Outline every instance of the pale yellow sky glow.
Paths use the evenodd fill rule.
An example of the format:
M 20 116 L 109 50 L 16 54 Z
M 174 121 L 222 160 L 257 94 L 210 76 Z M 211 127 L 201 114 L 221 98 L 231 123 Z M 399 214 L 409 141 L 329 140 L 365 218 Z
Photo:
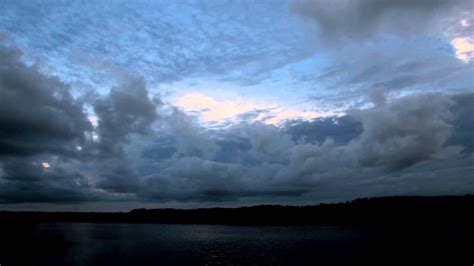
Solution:
M 468 37 L 460 37 L 452 40 L 451 43 L 456 52 L 456 57 L 461 60 L 467 63 L 469 63 L 474 57 L 474 41 L 472 38 Z
M 266 110 L 266 112 L 258 115 L 255 119 L 255 121 L 260 121 L 267 124 L 278 125 L 286 120 L 297 119 L 309 120 L 326 116 L 335 115 L 335 113 L 329 112 L 320 112 L 303 110 L 299 110 L 294 108 L 290 108 L 271 103 L 258 102 L 250 100 L 239 99 L 227 100 L 218 100 L 212 97 L 200 93 L 192 92 L 180 97 L 173 104 L 187 112 L 198 112 L 200 117 L 201 121 L 205 123 L 214 122 L 220 123 L 228 121 L 237 122 L 236 120 L 238 116 L 248 112 L 260 110 Z
M 42 164 L 41 164 L 43 168 L 50 168 L 50 164 L 47 162 L 42 162 Z

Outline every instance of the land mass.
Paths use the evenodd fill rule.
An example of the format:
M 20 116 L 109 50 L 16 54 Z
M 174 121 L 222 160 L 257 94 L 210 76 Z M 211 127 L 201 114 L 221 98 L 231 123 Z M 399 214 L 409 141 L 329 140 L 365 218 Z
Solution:
M 442 196 L 432 197 L 410 196 L 370 198 L 362 198 L 342 203 L 322 204 L 311 206 L 298 206 L 264 205 L 234 208 L 162 209 L 135 209 L 129 212 L 118 212 L 114 213 L 100 212 L 20 212 L 0 211 L 0 223 L 29 223 L 52 222 L 80 222 L 103 223 L 151 223 L 174 224 L 214 224 L 237 225 L 299 226 L 322 225 L 394 225 L 406 225 L 417 224 L 427 226 L 435 226 L 440 224 L 473 225 L 474 198 L 473 194 L 463 196 Z

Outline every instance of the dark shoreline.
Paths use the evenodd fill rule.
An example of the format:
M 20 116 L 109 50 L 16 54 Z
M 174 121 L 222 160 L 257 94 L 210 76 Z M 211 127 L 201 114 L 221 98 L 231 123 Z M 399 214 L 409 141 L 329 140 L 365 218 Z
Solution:
M 127 212 L 108 213 L 104 212 L 24 212 L 0 211 L 0 223 L 30 223 L 53 222 L 79 222 L 102 223 L 148 223 L 171 224 L 213 224 L 236 225 L 278 226 L 344 225 L 414 225 L 418 224 L 429 227 L 439 225 L 474 225 L 474 219 L 472 214 L 474 210 L 474 196 L 470 195 L 460 196 L 421 197 L 417 196 L 389 197 L 357 199 L 343 203 L 325 204 L 310 206 L 297 206 L 263 205 L 247 207 L 231 208 L 172 209 L 137 209 Z

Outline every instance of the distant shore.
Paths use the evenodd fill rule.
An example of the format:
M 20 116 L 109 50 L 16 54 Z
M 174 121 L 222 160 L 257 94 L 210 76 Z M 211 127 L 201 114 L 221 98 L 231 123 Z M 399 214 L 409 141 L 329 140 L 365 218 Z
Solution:
M 426 226 L 441 224 L 473 224 L 472 214 L 474 210 L 474 196 L 470 195 L 460 196 L 422 197 L 414 196 L 369 198 L 358 199 L 344 203 L 322 204 L 311 206 L 298 206 L 264 205 L 234 208 L 169 209 L 135 209 L 129 212 L 106 213 L 102 212 L 22 212 L 0 211 L 0 223 L 28 223 L 51 222 L 80 222 L 103 223 L 151 223 L 174 224 L 214 224 L 237 225 L 272 225 L 295 226 L 326 225 L 388 225 L 392 224 L 403 225 L 422 223 Z

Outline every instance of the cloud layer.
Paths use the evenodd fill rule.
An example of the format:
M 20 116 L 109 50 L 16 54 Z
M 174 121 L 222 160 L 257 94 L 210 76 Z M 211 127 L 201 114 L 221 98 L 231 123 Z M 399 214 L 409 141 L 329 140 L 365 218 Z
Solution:
M 28 67 L 20 62 L 21 53 L 15 47 L 3 46 L 1 51 L 6 59 L 2 61 L 0 78 L 2 101 L 1 124 L 2 146 L 0 173 L 1 186 L 0 197 L 3 202 L 129 201 L 214 201 L 264 199 L 278 202 L 292 198 L 309 201 L 334 199 L 337 189 L 344 191 L 342 199 L 363 194 L 370 195 L 379 193 L 396 194 L 412 193 L 412 183 L 420 187 L 417 193 L 425 194 L 472 191 L 473 187 L 463 181 L 472 177 L 472 136 L 469 122 L 473 93 L 451 97 L 436 93 L 386 99 L 383 93 L 373 98 L 376 105 L 367 109 L 350 111 L 346 116 L 316 119 L 312 122 L 296 120 L 282 127 L 257 122 L 241 123 L 219 130 L 204 128 L 193 118 L 174 107 L 163 106 L 158 99 L 150 99 L 144 80 L 136 78 L 111 89 L 109 94 L 86 99 L 71 97 L 70 87 L 58 79 L 44 76 L 34 66 Z M 425 183 L 426 176 L 446 180 L 440 183 Z M 97 125 L 93 126 L 87 118 L 91 111 L 97 118 Z M 441 164 L 455 165 L 451 168 L 434 171 Z M 393 188 L 383 193 L 387 180 Z M 365 183 L 363 193 L 358 190 Z
M 471 34 L 472 28 L 471 1 L 374 1 L 298 1 L 289 3 L 274 1 L 232 3 L 232 5 L 176 3 L 79 4 L 45 4 L 32 21 L 32 2 L 3 4 L 5 12 L 0 15 L 0 29 L 10 33 L 11 38 L 0 37 L 0 207 L 23 204 L 75 204 L 89 206 L 98 203 L 133 207 L 145 204 L 203 205 L 280 203 L 297 204 L 345 200 L 363 196 L 463 194 L 474 193 L 474 110 Z

